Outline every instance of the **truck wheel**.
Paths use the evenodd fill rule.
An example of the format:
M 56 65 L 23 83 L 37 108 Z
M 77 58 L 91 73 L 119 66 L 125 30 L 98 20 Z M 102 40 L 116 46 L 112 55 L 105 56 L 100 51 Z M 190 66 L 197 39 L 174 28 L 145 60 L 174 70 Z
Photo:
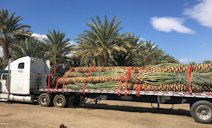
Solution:
M 63 108 L 66 107 L 67 103 L 66 97 L 64 95 L 58 94 L 60 95 L 56 95 L 53 100 L 53 103 L 55 107 Z
M 52 105 L 52 96 L 50 94 L 46 93 L 42 93 L 38 98 L 38 104 L 45 107 L 48 107 Z
M 190 112 L 192 117 L 193 117 L 196 122 L 207 124 L 212 123 L 212 103 L 208 101 L 202 100 L 200 101 L 198 101 L 194 103 L 191 107 L 191 108 Z

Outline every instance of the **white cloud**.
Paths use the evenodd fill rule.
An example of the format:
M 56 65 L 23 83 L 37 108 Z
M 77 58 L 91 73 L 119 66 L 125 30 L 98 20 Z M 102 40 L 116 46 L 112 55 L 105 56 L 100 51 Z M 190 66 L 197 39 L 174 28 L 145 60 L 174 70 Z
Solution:
M 190 8 L 185 10 L 184 13 L 185 14 L 192 18 L 197 20 L 200 24 L 206 27 L 212 28 L 212 0 L 201 0 L 200 3 Z
M 183 20 L 181 18 L 171 17 L 152 17 L 151 19 L 151 23 L 154 29 L 158 30 L 159 31 L 168 32 L 175 31 L 181 33 L 189 34 L 193 34 L 194 32 L 193 30 L 183 25 Z
M 4 56 L 3 55 L 3 50 L 1 46 L 0 48 L 0 57 Z
M 47 39 L 47 36 L 43 34 L 34 33 L 33 32 L 32 37 L 38 38 L 36 39 L 43 41 L 45 39 Z
M 190 58 L 182 58 L 178 60 L 181 62 L 179 63 L 188 64 L 192 62 L 194 61 Z

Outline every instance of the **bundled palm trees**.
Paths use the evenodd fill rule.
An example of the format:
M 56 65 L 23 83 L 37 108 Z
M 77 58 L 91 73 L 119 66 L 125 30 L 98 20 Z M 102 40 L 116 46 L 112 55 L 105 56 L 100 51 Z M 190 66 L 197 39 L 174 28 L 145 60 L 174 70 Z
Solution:
M 73 69 L 71 73 L 67 72 L 62 78 L 63 79 L 58 79 L 60 84 L 66 84 L 64 88 L 75 89 L 81 89 L 86 86 L 87 89 L 102 89 L 115 90 L 119 88 L 123 89 L 134 90 L 138 90 L 141 86 L 142 90 L 151 91 L 189 91 L 191 79 L 188 77 L 189 71 L 192 76 L 192 86 L 193 92 L 212 92 L 212 80 L 211 82 L 212 74 L 212 64 L 201 64 L 193 65 L 192 71 L 189 65 L 176 64 L 170 63 L 163 64 L 153 66 L 137 67 L 125 67 L 121 66 L 101 67 L 77 67 Z

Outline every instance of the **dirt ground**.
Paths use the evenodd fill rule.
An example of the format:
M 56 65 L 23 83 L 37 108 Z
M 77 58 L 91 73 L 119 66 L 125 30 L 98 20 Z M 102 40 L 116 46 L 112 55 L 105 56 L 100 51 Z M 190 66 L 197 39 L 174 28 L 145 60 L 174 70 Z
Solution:
M 173 110 L 170 111 L 171 105 L 163 105 L 160 107 L 164 108 L 158 114 L 156 109 L 152 109 L 150 103 L 121 102 L 123 101 L 102 101 L 96 105 L 92 103 L 88 104 L 82 108 L 68 108 L 42 107 L 38 105 L 0 102 L 0 128 L 59 128 L 59 125 L 63 123 L 63 124 L 69 128 L 211 128 L 212 124 L 208 125 L 196 123 L 190 116 L 189 111 L 189 105 L 175 105 Z

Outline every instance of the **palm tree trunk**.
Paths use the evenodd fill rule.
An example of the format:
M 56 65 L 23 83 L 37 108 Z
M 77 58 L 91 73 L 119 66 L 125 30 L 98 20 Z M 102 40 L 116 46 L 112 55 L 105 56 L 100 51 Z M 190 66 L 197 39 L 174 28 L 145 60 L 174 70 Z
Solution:
M 96 56 L 93 61 L 94 66 L 98 66 L 98 61 Z
M 3 48 L 3 63 L 5 66 L 8 62 L 9 56 L 9 43 L 8 42 L 4 42 L 2 46 Z
M 108 63 L 109 55 L 107 55 L 101 59 L 104 59 L 102 60 L 103 64 L 103 66 L 108 66 Z

